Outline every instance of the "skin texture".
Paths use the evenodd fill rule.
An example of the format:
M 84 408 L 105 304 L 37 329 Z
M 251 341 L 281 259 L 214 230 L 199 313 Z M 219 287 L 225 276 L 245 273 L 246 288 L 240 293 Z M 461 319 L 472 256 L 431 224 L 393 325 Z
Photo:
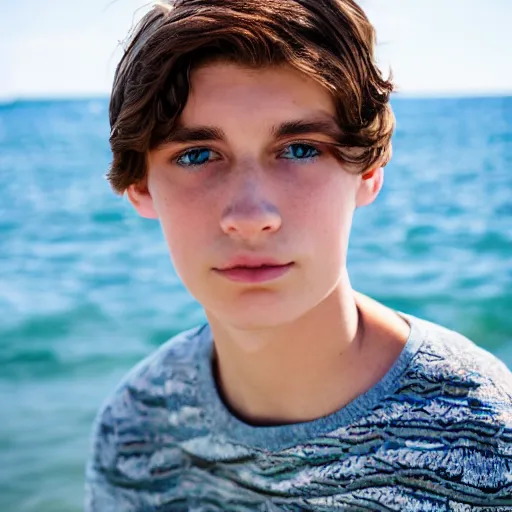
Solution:
M 218 387 L 226 403 L 240 418 L 253 424 L 281 424 L 310 420 L 333 412 L 375 384 L 395 361 L 408 336 L 409 326 L 397 314 L 352 290 L 346 268 L 346 254 L 354 209 L 372 203 L 382 187 L 383 170 L 376 167 L 362 176 L 347 172 L 329 148 L 330 134 L 310 133 L 275 139 L 272 129 L 284 122 L 308 119 L 326 119 L 335 115 L 331 96 L 323 87 L 297 71 L 281 67 L 252 70 L 229 63 L 216 62 L 201 66 L 191 74 L 191 93 L 180 120 L 184 127 L 209 126 L 222 130 L 225 139 L 183 143 L 170 142 L 148 153 L 148 178 L 126 190 L 130 200 L 141 216 L 159 219 L 175 268 L 189 291 L 203 305 L 214 336 Z M 274 280 L 260 283 L 234 283 L 215 271 L 235 256 L 267 256 L 284 263 L 294 262 L 288 273 Z M 193 162 L 206 162 L 201 165 L 185 166 Z

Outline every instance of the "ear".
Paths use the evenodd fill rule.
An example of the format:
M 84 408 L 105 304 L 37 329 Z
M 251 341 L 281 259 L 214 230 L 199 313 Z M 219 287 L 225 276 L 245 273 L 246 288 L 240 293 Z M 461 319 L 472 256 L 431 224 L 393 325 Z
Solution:
M 361 177 L 356 197 L 356 207 L 361 207 L 372 203 L 378 195 L 383 185 L 384 173 L 384 169 L 381 167 L 377 167 L 364 173 Z
M 137 183 L 131 185 L 126 189 L 127 197 L 140 216 L 151 219 L 158 219 L 158 214 L 155 209 L 152 196 L 147 185 L 147 178 Z

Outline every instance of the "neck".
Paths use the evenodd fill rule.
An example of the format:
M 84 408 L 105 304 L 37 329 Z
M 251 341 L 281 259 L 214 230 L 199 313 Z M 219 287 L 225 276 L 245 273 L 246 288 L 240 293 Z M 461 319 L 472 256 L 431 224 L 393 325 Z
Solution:
M 365 331 L 354 294 L 345 275 L 336 289 L 314 308 L 293 322 L 265 329 L 246 331 L 222 324 L 211 314 L 207 313 L 214 340 L 214 369 L 219 390 L 226 404 L 243 420 L 252 424 L 282 424 L 309 421 L 333 412 L 358 395 L 354 387 L 360 369 L 355 362 L 360 360 Z

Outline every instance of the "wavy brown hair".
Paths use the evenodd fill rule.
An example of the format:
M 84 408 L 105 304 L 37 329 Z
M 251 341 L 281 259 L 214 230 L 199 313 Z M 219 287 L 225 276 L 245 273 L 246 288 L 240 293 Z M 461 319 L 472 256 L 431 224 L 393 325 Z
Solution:
M 148 151 L 164 143 L 177 125 L 189 93 L 191 69 L 212 60 L 224 60 L 251 67 L 288 65 L 314 79 L 329 90 L 334 100 L 337 121 L 343 135 L 337 140 L 338 158 L 349 168 L 361 173 L 374 166 L 387 164 L 391 155 L 391 139 L 395 123 L 389 100 L 393 87 L 391 79 L 384 79 L 374 60 L 375 30 L 360 7 L 352 0 L 176 0 L 155 4 L 133 30 L 115 74 L 109 109 L 111 130 L 110 141 L 113 158 L 107 177 L 114 191 L 121 194 L 132 184 L 144 179 L 147 171 L 146 156 Z

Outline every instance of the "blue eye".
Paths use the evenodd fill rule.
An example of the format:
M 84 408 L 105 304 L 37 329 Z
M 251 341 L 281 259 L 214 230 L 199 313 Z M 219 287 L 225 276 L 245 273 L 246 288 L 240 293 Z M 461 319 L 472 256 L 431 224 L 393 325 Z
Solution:
M 287 146 L 286 150 L 281 156 L 282 158 L 289 159 L 293 159 L 304 160 L 311 159 L 320 155 L 321 153 L 317 148 L 311 145 L 302 143 L 294 143 Z
M 188 167 L 199 166 L 207 163 L 212 152 L 209 148 L 195 148 L 187 151 L 177 158 L 176 163 L 184 167 Z

